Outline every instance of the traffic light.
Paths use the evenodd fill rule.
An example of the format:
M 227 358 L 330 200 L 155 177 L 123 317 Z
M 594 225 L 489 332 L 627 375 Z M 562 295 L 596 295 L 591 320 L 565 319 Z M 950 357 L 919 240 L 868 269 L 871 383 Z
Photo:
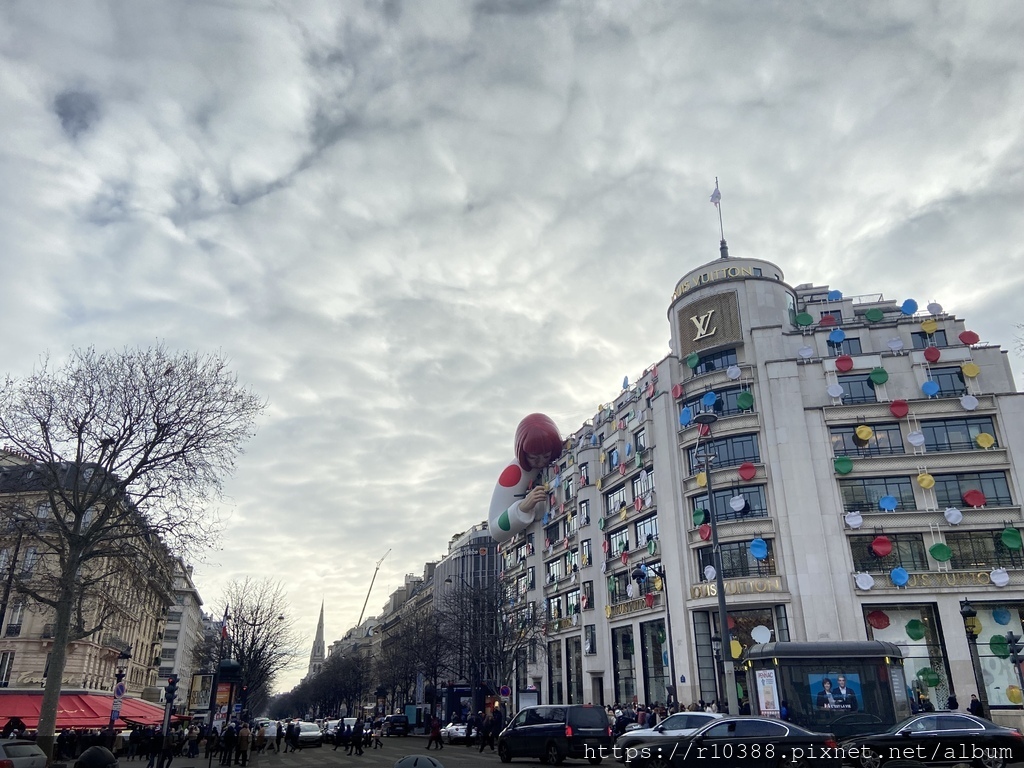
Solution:
M 1024 638 L 1011 631 L 1006 633 L 1006 638 L 1011 660 L 1014 665 L 1017 665 L 1024 661 Z
M 167 684 L 165 688 L 165 700 L 169 703 L 173 703 L 175 699 L 179 680 L 178 679 L 177 675 L 173 674 L 169 676 Z

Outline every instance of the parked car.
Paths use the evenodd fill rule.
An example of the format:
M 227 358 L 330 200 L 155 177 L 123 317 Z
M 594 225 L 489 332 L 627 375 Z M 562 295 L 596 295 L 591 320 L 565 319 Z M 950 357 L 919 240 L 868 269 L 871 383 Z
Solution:
M 449 744 L 466 741 L 466 725 L 462 723 L 451 722 L 441 730 L 442 739 Z
M 386 736 L 407 736 L 409 733 L 409 721 L 407 716 L 403 714 L 395 714 L 386 716 L 383 721 L 383 734 Z
M 611 757 L 613 744 L 612 732 L 604 708 L 588 705 L 546 705 L 523 708 L 499 735 L 497 749 L 502 763 L 509 763 L 514 757 L 537 758 L 549 764 L 560 764 L 565 758 L 586 759 L 592 764 L 599 764 L 605 756 Z
M 650 744 L 661 741 L 671 742 L 681 737 L 687 736 L 712 720 L 723 718 L 722 714 L 707 712 L 687 712 L 673 714 L 650 729 L 641 727 L 629 729 L 616 740 L 615 744 L 617 748 L 616 759 L 624 762 L 627 748 L 632 747 L 642 742 Z
M 303 721 L 298 724 L 299 729 L 298 736 L 298 746 L 301 748 L 314 746 L 321 747 L 323 744 L 323 733 L 319 725 L 314 722 Z
M 996 724 L 986 719 L 962 712 L 928 712 L 915 715 L 879 733 L 858 735 L 845 740 L 841 744 L 848 753 L 856 748 L 855 762 L 864 768 L 877 768 L 891 759 L 910 755 L 929 766 L 952 765 L 960 763 L 968 763 L 987 768 L 1004 768 L 1008 763 L 1024 760 L 1024 737 L 1020 730 Z
M 641 742 L 631 747 L 632 752 L 626 756 L 631 768 L 697 768 L 717 763 L 724 766 L 736 767 L 813 766 L 817 768 L 842 768 L 837 742 L 832 734 L 814 732 L 780 720 L 753 716 L 727 716 L 713 720 L 690 734 L 670 741 Z
M 10 768 L 45 768 L 47 761 L 46 755 L 43 751 L 35 742 L 21 739 L 0 739 L 0 764 L 6 765 Z

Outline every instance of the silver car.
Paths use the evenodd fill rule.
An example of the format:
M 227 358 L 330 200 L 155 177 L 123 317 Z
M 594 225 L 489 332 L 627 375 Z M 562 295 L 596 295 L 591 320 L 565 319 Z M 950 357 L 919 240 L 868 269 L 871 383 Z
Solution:
M 627 748 L 642 744 L 647 745 L 661 741 L 671 742 L 677 738 L 689 735 L 712 720 L 723 717 L 720 713 L 698 712 L 682 712 L 671 715 L 651 728 L 635 728 L 626 732 L 616 740 L 617 756 L 618 761 L 624 761 Z
M 320 747 L 323 743 L 323 733 L 319 725 L 313 722 L 300 722 L 297 739 L 299 748 L 314 746 Z
M 0 739 L 0 763 L 10 763 L 11 768 L 45 768 L 47 761 L 46 753 L 34 742 L 21 739 Z

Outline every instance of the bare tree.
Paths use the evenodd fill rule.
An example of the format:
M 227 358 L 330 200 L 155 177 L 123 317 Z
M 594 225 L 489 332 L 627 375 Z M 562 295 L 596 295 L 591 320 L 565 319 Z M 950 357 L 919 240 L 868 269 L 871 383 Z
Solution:
M 0 444 L 7 444 L 25 458 L 53 514 L 40 538 L 48 585 L 17 585 L 54 611 L 53 644 L 39 722 L 39 744 L 48 755 L 52 753 L 57 707 L 69 643 L 103 630 L 109 614 L 86 609 L 92 588 L 112 564 L 147 577 L 156 540 L 183 552 L 210 536 L 218 522 L 205 508 L 206 502 L 219 496 L 224 476 L 232 472 L 244 442 L 253 435 L 255 419 L 265 407 L 260 399 L 240 386 L 221 356 L 171 352 L 162 346 L 98 354 L 93 348 L 74 350 L 66 362 L 57 366 L 45 357 L 36 371 L 24 379 L 7 378 L 0 386 Z
M 269 699 L 271 686 L 277 673 L 291 664 L 299 657 L 299 640 L 294 627 L 294 621 L 287 613 L 288 604 L 283 585 L 270 579 L 257 580 L 247 577 L 242 580 L 231 581 L 225 589 L 224 598 L 229 615 L 229 636 L 231 644 L 230 656 L 241 665 L 243 690 L 245 698 L 244 705 L 252 711 L 261 711 Z

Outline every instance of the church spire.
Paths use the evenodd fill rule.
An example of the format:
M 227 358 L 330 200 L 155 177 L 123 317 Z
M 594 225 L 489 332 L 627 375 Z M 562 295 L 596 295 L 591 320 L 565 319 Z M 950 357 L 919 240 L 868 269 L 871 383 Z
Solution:
M 307 679 L 318 675 L 322 669 L 325 658 L 324 623 L 324 601 L 322 600 L 317 627 L 315 639 L 312 647 L 307 675 Z

